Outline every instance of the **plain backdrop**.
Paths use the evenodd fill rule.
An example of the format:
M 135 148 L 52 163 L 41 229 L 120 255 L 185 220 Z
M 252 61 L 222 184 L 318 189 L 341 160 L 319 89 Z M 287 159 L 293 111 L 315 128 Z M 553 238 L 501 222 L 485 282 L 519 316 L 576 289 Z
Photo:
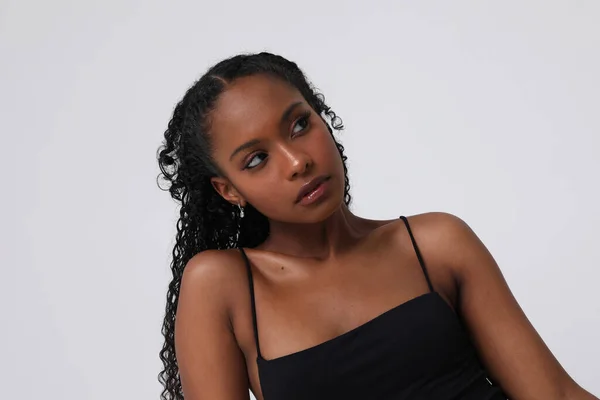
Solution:
M 155 155 L 174 106 L 191 84 L 213 63 L 239 52 L 273 51 L 299 63 L 347 127 L 341 138 L 347 150 L 355 212 L 363 217 L 384 219 L 430 211 L 446 211 L 457 215 L 468 223 L 493 253 L 522 308 L 563 366 L 585 388 L 600 395 L 600 293 L 599 213 L 600 195 L 600 2 L 591 0 L 537 1 L 273 1 L 185 2 L 113 1 L 0 1 L 0 113 L 2 169 L 0 310 L 2 318 L 0 340 L 2 397 L 18 399 L 157 399 L 161 389 L 158 383 L 160 335 L 177 213 L 176 204 L 155 185 L 158 171 Z

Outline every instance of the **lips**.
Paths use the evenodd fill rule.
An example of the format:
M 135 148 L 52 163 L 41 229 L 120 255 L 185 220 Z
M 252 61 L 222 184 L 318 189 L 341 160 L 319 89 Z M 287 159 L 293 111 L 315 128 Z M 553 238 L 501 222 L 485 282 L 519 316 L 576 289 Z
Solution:
M 328 175 L 323 175 L 313 179 L 307 183 L 302 186 L 300 190 L 296 199 L 296 202 L 299 202 L 303 197 L 311 192 L 315 189 L 322 183 L 328 179 Z

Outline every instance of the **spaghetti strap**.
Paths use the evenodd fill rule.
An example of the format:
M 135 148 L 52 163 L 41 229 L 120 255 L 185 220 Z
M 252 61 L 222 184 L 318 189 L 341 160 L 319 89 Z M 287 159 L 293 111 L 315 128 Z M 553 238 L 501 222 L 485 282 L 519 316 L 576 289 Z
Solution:
M 256 346 L 258 358 L 262 358 L 260 350 L 258 333 L 256 311 L 255 300 L 254 285 L 251 267 L 249 260 L 245 252 L 242 247 L 238 247 L 244 259 L 246 266 L 248 274 L 249 289 L 250 293 L 251 302 L 251 306 L 253 321 L 253 327 Z
M 423 259 L 414 237 L 411 229 L 407 219 L 405 216 L 400 216 L 406 226 L 418 259 L 423 272 L 430 290 L 430 292 L 435 292 L 428 273 Z

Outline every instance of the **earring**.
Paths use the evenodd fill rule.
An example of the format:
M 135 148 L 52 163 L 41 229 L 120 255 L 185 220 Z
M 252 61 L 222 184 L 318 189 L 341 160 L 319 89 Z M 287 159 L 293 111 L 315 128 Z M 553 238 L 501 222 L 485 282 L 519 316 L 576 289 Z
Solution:
M 239 204 L 238 203 L 238 207 L 240 211 L 240 218 L 243 218 L 244 216 L 244 208 Z

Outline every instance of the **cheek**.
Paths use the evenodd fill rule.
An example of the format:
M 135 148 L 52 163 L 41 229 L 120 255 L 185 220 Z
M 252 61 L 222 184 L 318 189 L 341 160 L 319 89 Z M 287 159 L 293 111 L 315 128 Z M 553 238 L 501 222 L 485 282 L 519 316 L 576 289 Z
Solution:
M 258 211 L 270 218 L 277 218 L 278 214 L 290 208 L 290 195 L 283 190 L 274 190 L 273 188 L 281 187 L 282 183 L 281 179 L 276 176 L 270 176 L 261 176 L 261 179 L 256 179 L 249 185 L 245 188 L 243 194 L 247 201 L 251 203 Z
M 345 190 L 345 175 L 343 162 L 341 156 L 334 139 L 328 130 L 326 133 L 326 138 L 323 140 L 322 147 L 324 153 L 321 158 L 324 164 L 323 167 L 335 176 L 338 183 L 338 188 L 339 192 L 342 197 Z
M 333 169 L 340 169 L 337 172 L 343 173 L 343 166 L 340 154 L 334 139 L 327 129 L 320 137 L 320 142 L 321 142 L 317 148 L 321 150 L 320 157 L 327 163 L 327 167 Z

